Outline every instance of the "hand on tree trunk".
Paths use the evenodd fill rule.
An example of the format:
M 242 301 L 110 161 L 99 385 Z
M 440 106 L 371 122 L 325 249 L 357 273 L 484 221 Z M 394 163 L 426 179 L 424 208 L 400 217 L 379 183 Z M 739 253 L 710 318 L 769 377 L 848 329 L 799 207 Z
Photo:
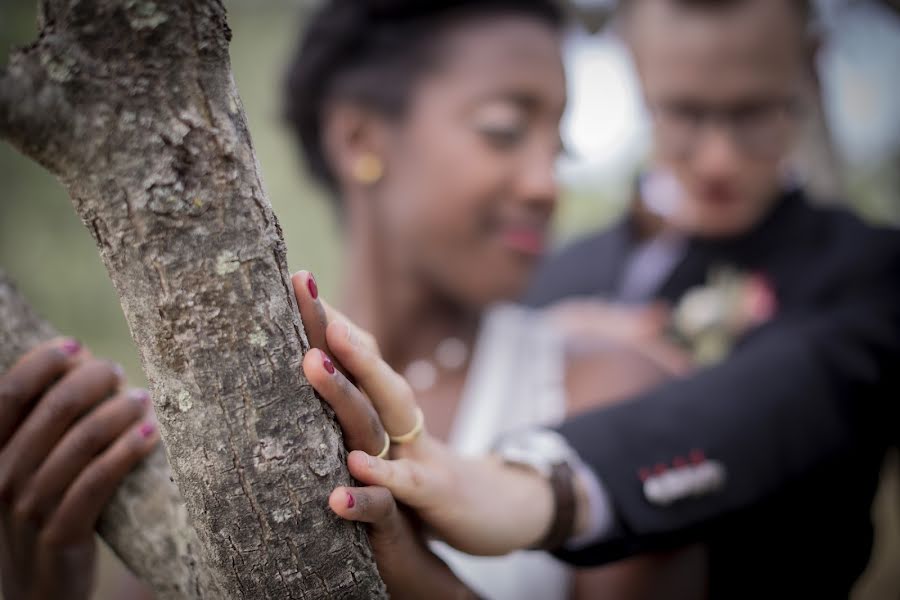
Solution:
M 366 523 L 379 572 L 386 585 L 392 599 L 446 598 L 460 600 L 476 597 L 442 560 L 431 552 L 411 516 L 399 508 L 389 489 L 378 486 L 352 488 L 339 486 L 329 497 L 329 505 L 334 512 L 344 519 Z M 334 409 L 344 432 L 345 444 L 349 450 L 361 450 L 376 455 L 382 451 L 387 437 L 382 421 L 368 397 L 352 383 L 350 372 L 340 362 L 331 360 L 327 332 L 330 323 L 345 322 L 345 318 L 318 298 L 318 289 L 310 273 L 302 271 L 292 277 L 293 288 L 312 350 L 306 355 L 303 365 L 306 376 Z M 380 356 L 376 341 L 369 333 L 353 329 L 354 340 L 373 356 Z M 354 374 L 365 377 L 366 373 L 358 372 Z
M 0 540 L 0 575 L 5 600 L 80 599 L 90 596 L 96 551 L 94 533 L 99 515 L 118 486 L 135 465 L 152 451 L 159 438 L 149 410 L 149 395 L 143 390 L 125 390 L 122 372 L 113 363 L 94 359 L 73 340 L 52 340 L 28 352 L 10 370 L 0 376 Z
M 309 275 L 301 272 L 294 276 L 294 289 L 306 328 L 321 328 L 311 339 L 320 339 L 327 348 L 309 351 L 304 357 L 303 367 L 307 380 L 334 410 L 349 449 L 348 466 L 352 475 L 364 484 L 387 487 L 398 500 L 411 508 L 440 538 L 461 551 L 478 555 L 500 555 L 534 546 L 543 538 L 552 521 L 553 495 L 548 481 L 533 471 L 508 466 L 496 457 L 469 459 L 458 457 L 450 449 L 423 430 L 404 443 L 391 445 L 389 454 L 385 454 L 386 434 L 401 436 L 419 428 L 419 416 L 413 392 L 409 384 L 382 359 L 369 335 L 313 297 L 303 282 Z M 346 367 L 346 373 L 336 367 L 330 355 Z M 386 455 L 395 460 L 385 460 L 378 455 Z M 408 573 L 410 578 L 420 574 Z

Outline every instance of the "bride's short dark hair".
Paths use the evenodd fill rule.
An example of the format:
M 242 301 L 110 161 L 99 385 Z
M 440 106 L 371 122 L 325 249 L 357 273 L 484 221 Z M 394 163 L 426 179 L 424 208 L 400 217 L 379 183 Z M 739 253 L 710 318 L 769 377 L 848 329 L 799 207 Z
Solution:
M 555 0 L 326 0 L 308 19 L 305 32 L 289 65 L 284 80 L 284 114 L 303 150 L 309 172 L 332 189 L 336 181 L 322 147 L 321 126 L 323 110 L 329 100 L 335 98 L 354 100 L 390 116 L 400 116 L 406 106 L 410 91 L 417 78 L 434 65 L 442 33 L 464 19 L 508 14 L 534 17 L 556 29 L 563 27 L 564 13 Z

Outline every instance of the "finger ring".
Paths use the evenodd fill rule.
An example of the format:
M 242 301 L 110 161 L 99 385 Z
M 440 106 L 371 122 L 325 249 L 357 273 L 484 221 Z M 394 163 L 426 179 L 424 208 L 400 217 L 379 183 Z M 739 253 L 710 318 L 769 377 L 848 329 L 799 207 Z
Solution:
M 391 443 L 391 439 L 385 430 L 385 441 L 384 446 L 381 452 L 377 456 L 377 458 L 384 459 L 388 454 L 390 449 Z
M 424 415 L 420 407 L 416 407 L 416 422 L 412 429 L 407 433 L 397 436 L 390 436 L 390 441 L 398 445 L 409 443 L 413 442 L 420 436 L 424 429 Z

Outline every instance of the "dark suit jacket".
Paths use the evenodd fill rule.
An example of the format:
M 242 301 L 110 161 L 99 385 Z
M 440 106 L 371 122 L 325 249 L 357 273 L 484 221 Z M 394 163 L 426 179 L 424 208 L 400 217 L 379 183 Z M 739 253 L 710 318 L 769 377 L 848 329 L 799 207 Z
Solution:
M 844 211 L 810 207 L 800 191 L 787 194 L 763 223 L 744 237 L 723 242 L 691 241 L 685 255 L 656 294 L 673 303 L 688 289 L 704 283 L 710 267 L 724 263 L 766 274 L 775 287 L 780 309 L 775 318 L 744 337 L 725 361 L 620 405 L 568 421 L 559 429 L 603 481 L 618 515 L 614 530 L 605 541 L 580 552 L 560 553 L 561 558 L 578 565 L 594 565 L 650 550 L 662 549 L 698 540 L 709 543 L 711 595 L 716 598 L 843 598 L 868 561 L 872 538 L 870 510 L 883 454 L 898 429 L 897 408 L 900 398 L 900 232 L 867 226 Z M 625 221 L 605 232 L 575 243 L 541 268 L 529 296 L 531 305 L 544 305 L 565 297 L 609 294 L 616 289 L 632 239 Z M 645 497 L 639 473 L 644 467 L 665 464 L 698 450 L 725 467 L 726 484 L 716 492 L 657 507 Z

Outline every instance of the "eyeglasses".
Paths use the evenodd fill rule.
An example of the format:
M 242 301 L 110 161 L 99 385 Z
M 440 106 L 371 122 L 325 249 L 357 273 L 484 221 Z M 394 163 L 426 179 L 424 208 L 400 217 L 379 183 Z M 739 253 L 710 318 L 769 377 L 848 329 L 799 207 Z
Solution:
M 777 157 L 785 151 L 790 141 L 793 127 L 800 111 L 797 102 L 790 100 L 769 100 L 752 102 L 725 108 L 710 107 L 690 102 L 664 102 L 652 104 L 651 111 L 655 122 L 658 142 L 665 153 L 680 158 L 689 157 L 696 149 L 706 127 L 710 125 L 720 126 L 727 130 L 736 146 L 747 155 L 759 158 Z

